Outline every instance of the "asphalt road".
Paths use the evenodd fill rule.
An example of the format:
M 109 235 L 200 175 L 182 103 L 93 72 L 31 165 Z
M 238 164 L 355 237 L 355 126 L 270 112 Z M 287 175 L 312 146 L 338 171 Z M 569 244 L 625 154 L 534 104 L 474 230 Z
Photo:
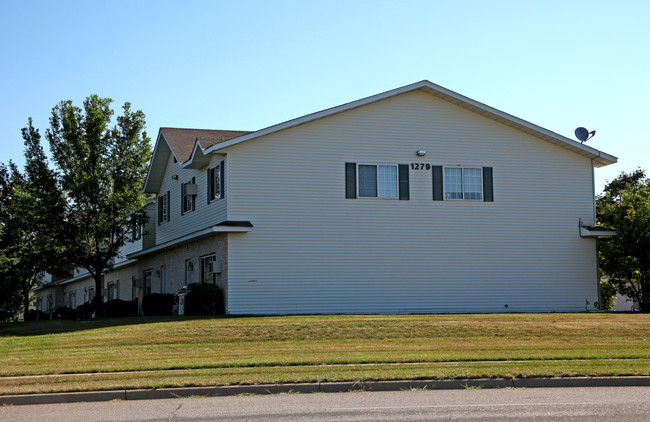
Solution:
M 459 390 L 381 392 L 294 394 L 124 401 L 0 407 L 0 421 L 166 421 L 170 422 L 185 421 L 373 421 L 595 421 L 650 421 L 650 387 L 590 387 L 586 388 L 558 388 Z

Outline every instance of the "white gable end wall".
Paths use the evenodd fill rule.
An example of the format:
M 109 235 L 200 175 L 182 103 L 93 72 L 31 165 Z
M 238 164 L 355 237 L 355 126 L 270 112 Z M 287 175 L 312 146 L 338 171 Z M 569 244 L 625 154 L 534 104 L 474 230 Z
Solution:
M 156 222 L 156 241 L 157 245 L 176 239 L 226 220 L 227 203 L 228 198 L 227 193 L 225 198 L 214 200 L 208 205 L 207 198 L 207 170 L 225 160 L 224 155 L 214 155 L 211 159 L 210 164 L 200 169 L 181 168 L 178 163 L 174 163 L 173 156 L 170 154 L 165 172 L 162 179 L 159 196 L 170 192 L 170 221 L 158 225 L 158 209 L 156 205 L 153 215 L 148 216 Z M 195 210 L 181 214 L 181 188 L 182 184 L 190 182 L 194 176 L 197 187 Z M 174 180 L 172 176 L 179 176 Z
M 226 148 L 230 191 L 228 215 L 230 220 L 251 220 L 255 229 L 244 235 L 228 235 L 229 273 L 228 312 L 233 313 L 366 313 L 546 311 L 580 311 L 597 300 L 595 240 L 578 237 L 578 221 L 593 222 L 592 170 L 591 160 L 421 92 L 415 91 Z M 432 171 L 409 170 L 410 200 L 345 197 L 345 162 L 376 164 L 426 163 L 432 165 L 494 167 L 494 202 L 460 201 L 432 201 Z M 426 157 L 416 157 L 415 150 L 427 150 Z M 172 193 L 172 210 L 178 195 Z M 172 211 L 172 223 L 180 217 Z

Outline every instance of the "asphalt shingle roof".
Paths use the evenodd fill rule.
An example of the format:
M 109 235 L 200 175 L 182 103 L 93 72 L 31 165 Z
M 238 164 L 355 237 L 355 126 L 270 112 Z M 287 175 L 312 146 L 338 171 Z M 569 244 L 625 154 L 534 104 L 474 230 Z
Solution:
M 167 140 L 175 155 L 178 159 L 180 163 L 184 163 L 190 159 L 193 151 L 195 143 L 198 140 L 204 149 L 216 144 L 222 142 L 244 135 L 251 133 L 250 131 L 220 130 L 197 129 L 164 127 L 160 129 Z

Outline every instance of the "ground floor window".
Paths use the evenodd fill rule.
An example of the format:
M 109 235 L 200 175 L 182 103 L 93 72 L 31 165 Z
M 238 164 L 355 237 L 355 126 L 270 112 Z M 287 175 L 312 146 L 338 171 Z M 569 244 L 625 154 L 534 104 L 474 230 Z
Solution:
M 166 293 L 166 266 L 161 266 L 160 271 L 160 277 L 161 289 L 161 293 L 164 294 Z
M 77 307 L 76 300 L 76 291 L 70 291 L 68 294 L 68 307 L 74 309 Z
M 148 295 L 152 293 L 152 270 L 145 270 L 144 273 L 143 282 L 143 286 L 145 290 L 145 294 Z
M 116 299 L 116 286 L 115 282 L 109 282 L 108 285 L 108 300 L 112 300 Z
M 214 272 L 214 263 L 216 259 L 215 253 L 210 255 L 204 256 L 200 258 L 201 266 L 201 283 L 215 284 L 216 280 Z
M 193 265 L 191 260 L 186 258 L 185 263 L 185 283 L 186 285 L 191 283 L 191 278 L 193 269 Z

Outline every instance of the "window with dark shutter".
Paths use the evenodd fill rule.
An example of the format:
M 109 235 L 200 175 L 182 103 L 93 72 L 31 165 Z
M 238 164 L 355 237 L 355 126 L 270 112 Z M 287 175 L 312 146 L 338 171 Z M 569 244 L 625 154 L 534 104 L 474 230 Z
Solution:
M 224 183 L 223 179 L 224 171 L 223 172 L 224 163 L 222 160 L 221 163 L 216 166 L 211 168 L 207 170 L 208 176 L 208 203 L 214 200 L 219 199 L 224 197 Z
M 169 222 L 170 220 L 170 191 L 167 191 L 166 198 L 166 221 Z

